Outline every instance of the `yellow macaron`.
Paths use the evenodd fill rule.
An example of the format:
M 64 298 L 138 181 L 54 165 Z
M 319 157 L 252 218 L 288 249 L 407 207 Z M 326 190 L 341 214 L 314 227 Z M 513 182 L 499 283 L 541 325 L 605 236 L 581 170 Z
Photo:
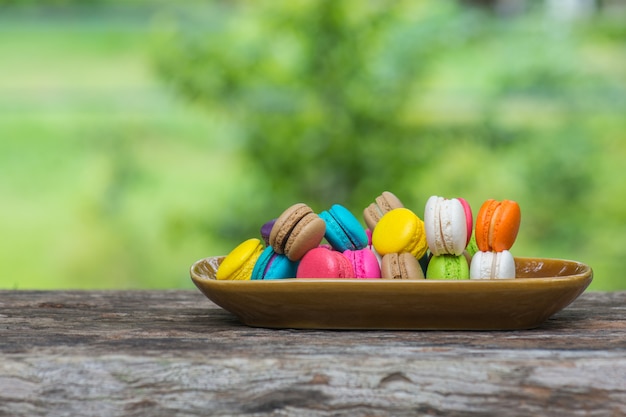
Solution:
M 263 250 L 263 246 L 260 239 L 252 238 L 243 242 L 233 249 L 224 259 L 219 266 L 216 275 L 216 280 L 250 280 L 254 266 Z
M 374 229 L 372 237 L 372 243 L 377 252 L 383 256 L 390 253 L 397 253 L 408 252 L 414 255 L 418 260 L 425 254 L 428 247 L 426 239 L 425 229 L 423 220 L 410 210 L 406 208 L 396 208 L 383 215 Z

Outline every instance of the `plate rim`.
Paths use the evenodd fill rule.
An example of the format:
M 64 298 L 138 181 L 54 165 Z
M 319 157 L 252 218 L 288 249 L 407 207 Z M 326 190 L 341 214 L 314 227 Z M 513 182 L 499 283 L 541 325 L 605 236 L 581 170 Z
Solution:
M 219 280 L 212 278 L 204 278 L 197 271 L 197 267 L 202 263 L 212 259 L 224 258 L 224 256 L 211 256 L 195 260 L 189 270 L 192 281 L 197 284 L 209 283 L 209 285 L 246 285 L 250 286 L 259 285 L 284 285 L 293 284 L 298 285 L 306 283 L 326 283 L 333 284 L 358 283 L 366 285 L 432 285 L 436 284 L 449 285 L 476 285 L 485 284 L 493 286 L 498 284 L 525 283 L 576 281 L 589 279 L 590 284 L 593 278 L 593 270 L 591 266 L 579 261 L 557 258 L 515 257 L 515 262 L 528 260 L 560 262 L 578 265 L 582 270 L 578 273 L 569 275 L 548 277 L 519 277 L 508 279 L 392 279 L 335 278 L 290 278 L 267 280 Z
M 237 317 L 244 325 L 263 328 L 381 330 L 517 330 L 534 328 L 573 302 L 586 290 L 593 278 L 593 269 L 588 265 L 578 261 L 550 258 L 515 258 L 526 262 L 525 273 L 532 273 L 532 267 L 541 267 L 541 262 L 550 261 L 565 264 L 560 268 L 573 268 L 573 274 L 550 277 L 527 277 L 511 279 L 439 280 L 417 280 L 306 278 L 297 278 L 251 281 L 218 280 L 206 274 L 213 274 L 218 264 L 216 259 L 221 257 L 208 257 L 195 261 L 190 269 L 191 278 L 198 289 L 212 302 Z M 400 305 L 413 310 L 407 303 L 407 296 L 430 305 L 436 300 L 445 304 L 460 297 L 484 301 L 488 307 L 471 310 L 464 307 L 461 314 L 468 315 L 457 322 L 449 322 L 449 310 L 436 308 L 425 313 L 413 311 L 387 312 L 382 315 L 387 321 L 377 323 L 356 321 L 350 315 L 356 311 L 368 312 L 362 309 L 364 302 L 388 301 L 400 296 Z M 322 300 L 327 296 L 335 298 L 337 293 L 359 297 L 359 301 L 345 305 L 354 309 L 339 319 L 328 319 L 328 303 Z M 494 309 L 501 298 L 510 299 L 510 294 L 516 291 L 527 304 L 529 298 L 539 295 L 542 300 L 536 308 L 526 311 L 517 307 Z M 284 313 L 291 311 L 292 317 L 277 316 L 268 306 Z M 292 305 L 289 301 L 295 296 L 299 301 Z M 302 301 L 303 297 L 309 297 L 313 301 Z M 200 267 L 202 262 L 209 262 L 208 266 Z M 200 268 L 205 268 L 204 274 L 200 273 Z M 493 313 L 502 318 L 494 318 Z

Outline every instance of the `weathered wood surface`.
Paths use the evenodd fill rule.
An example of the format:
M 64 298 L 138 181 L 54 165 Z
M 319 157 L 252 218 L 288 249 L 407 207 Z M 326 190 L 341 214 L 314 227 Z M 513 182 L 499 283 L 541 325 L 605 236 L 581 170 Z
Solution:
M 353 331 L 277 330 L 251 328 L 240 325 L 233 316 L 211 303 L 197 291 L 62 292 L 0 291 L 0 416 L 197 416 L 201 415 L 396 416 L 536 416 L 626 416 L 626 293 L 586 293 L 538 329 L 526 331 L 480 332 Z

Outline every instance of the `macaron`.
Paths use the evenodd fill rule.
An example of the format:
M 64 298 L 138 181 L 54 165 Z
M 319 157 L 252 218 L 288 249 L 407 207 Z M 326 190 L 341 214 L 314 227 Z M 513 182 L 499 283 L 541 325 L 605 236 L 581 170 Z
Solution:
M 363 218 L 369 230 L 373 230 L 382 216 L 393 209 L 404 207 L 403 203 L 392 193 L 388 191 L 384 191 L 382 194 L 375 198 L 375 201 L 366 207 L 363 212 Z
M 461 203 L 464 210 L 466 219 L 467 238 L 466 245 L 467 246 L 473 233 L 473 215 L 470 204 L 463 198 L 460 197 L 456 199 Z
M 223 259 L 216 272 L 216 280 L 249 280 L 257 260 L 263 251 L 263 246 L 260 240 L 256 238 L 251 238 L 241 243 L 236 247 Z
M 424 279 L 424 273 L 417 259 L 411 254 L 407 252 L 401 253 L 390 253 L 383 256 L 381 264 L 381 276 L 385 279 Z
M 470 239 L 466 247 L 466 251 L 470 258 L 477 252 L 479 251 L 479 249 L 476 242 L 475 230 L 473 230 L 472 235 L 471 233 Z
M 381 271 L 378 259 L 374 253 L 368 248 L 357 250 L 347 250 L 342 253 L 349 260 L 353 267 L 355 278 L 381 278 Z
M 301 259 L 307 251 L 316 247 L 320 244 L 324 236 L 326 229 L 326 223 L 307 205 L 303 203 L 297 203 L 286 209 L 276 220 L 271 230 L 269 238 L 269 243 L 277 254 L 285 254 L 291 261 L 297 261 Z
M 465 280 L 470 278 L 469 270 L 469 266 L 465 257 L 466 256 L 461 255 L 443 254 L 445 255 L 434 256 L 430 259 L 427 270 L 426 277 L 428 279 L 457 280 Z
M 256 262 L 251 275 L 251 280 L 266 280 L 290 278 L 295 278 L 296 276 L 298 263 L 297 261 L 292 261 L 283 254 L 277 254 L 271 246 L 267 246 L 260 255 Z
M 510 252 L 506 250 L 498 252 L 476 252 L 472 259 L 470 267 L 470 279 L 512 279 L 516 277 L 516 270 L 514 258 Z
M 424 221 L 427 242 L 431 253 L 435 256 L 447 254 L 461 255 L 463 252 L 469 240 L 468 229 L 471 237 L 472 220 L 471 217 L 471 209 L 468 220 L 467 209 L 459 199 L 447 199 L 437 196 L 431 196 L 427 201 L 425 208 Z
M 263 224 L 260 230 L 261 237 L 263 240 L 266 246 L 270 246 L 270 241 L 269 243 L 271 231 L 277 219 L 273 219 Z
M 358 250 L 366 247 L 368 243 L 368 238 L 364 228 L 359 221 L 348 209 L 343 206 L 335 203 L 330 209 L 324 211 L 319 214 L 320 218 L 326 223 L 326 230 L 324 236 L 333 249 L 342 252 L 348 250 Z
M 477 215 L 475 228 L 476 242 L 479 249 L 484 252 L 510 250 L 517 236 L 519 230 L 521 218 L 520 208 L 517 202 L 510 200 L 497 201 L 490 198 L 483 203 Z
M 310 250 L 303 256 L 298 265 L 296 277 L 299 278 L 355 278 L 355 272 L 351 262 L 340 252 L 320 246 Z
M 417 259 L 421 258 L 426 252 L 428 248 L 425 230 L 424 223 L 417 215 L 407 208 L 396 208 L 383 215 L 372 232 L 372 244 L 376 251 L 382 256 L 391 253 L 396 253 L 409 252 Z

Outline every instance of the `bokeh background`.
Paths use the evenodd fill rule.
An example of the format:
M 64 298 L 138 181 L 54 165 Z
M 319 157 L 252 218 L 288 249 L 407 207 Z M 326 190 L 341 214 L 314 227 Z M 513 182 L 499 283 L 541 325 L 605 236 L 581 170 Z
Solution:
M 484 199 L 516 199 L 522 208 L 522 227 L 512 251 L 517 256 L 557 257 L 582 261 L 594 267 L 592 290 L 626 290 L 626 3 L 619 0 L 366 1 L 356 0 L 238 0 L 169 2 L 156 0 L 0 1 L 0 288 L 192 288 L 187 269 L 197 258 L 225 254 L 243 239 L 259 236 L 260 224 L 279 215 L 285 207 L 302 200 L 319 212 L 339 202 L 358 214 L 383 190 L 392 191 L 420 216 L 429 195 L 467 198 L 476 213 Z

